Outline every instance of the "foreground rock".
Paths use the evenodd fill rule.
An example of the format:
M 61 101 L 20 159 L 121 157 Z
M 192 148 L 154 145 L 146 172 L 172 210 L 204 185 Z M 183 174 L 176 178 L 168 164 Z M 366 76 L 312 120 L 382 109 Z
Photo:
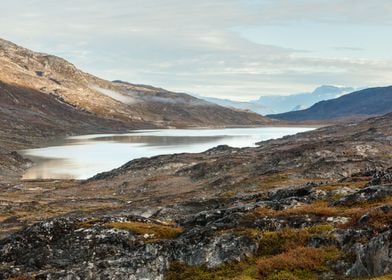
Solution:
M 247 237 L 229 233 L 217 235 L 209 228 L 189 230 L 182 234 L 178 232 L 179 237 L 171 239 L 161 236 L 157 233 L 149 233 L 148 228 L 144 234 L 138 234 L 126 229 L 121 229 L 121 226 L 134 226 L 141 222 L 150 223 L 154 221 L 133 217 L 107 217 L 89 221 L 85 219 L 73 218 L 63 218 L 47 221 L 33 226 L 1 242 L 1 255 L 0 260 L 7 268 L 1 270 L 0 276 L 6 278 L 16 274 L 33 275 L 38 278 L 63 279 L 163 279 L 164 272 L 168 270 L 170 262 L 181 261 L 193 265 L 206 265 L 213 267 L 232 260 L 240 260 L 256 251 L 257 246 L 254 241 Z M 155 226 L 160 227 L 163 231 L 171 228 L 155 222 Z
M 357 244 L 357 248 L 355 250 L 357 255 L 357 259 L 352 268 L 348 271 L 348 275 L 353 276 L 367 276 L 382 275 L 392 273 L 392 231 L 389 230 L 371 239 L 368 244 Z
M 164 279 L 165 275 L 174 275 L 171 269 L 178 262 L 190 267 L 204 266 L 206 270 L 219 271 L 220 267 L 243 262 L 257 267 L 257 263 L 252 264 L 252 259 L 267 259 L 273 255 L 285 254 L 285 242 L 293 242 L 289 250 L 303 250 L 301 246 L 328 252 L 333 248 L 337 252 L 328 264 L 328 269 L 319 275 L 319 279 L 335 279 L 346 274 L 352 276 L 372 276 L 392 273 L 392 261 L 390 248 L 392 220 L 385 220 L 385 229 L 373 226 L 371 217 L 362 223 L 349 209 L 343 210 L 320 203 L 331 199 L 334 190 L 325 191 L 325 185 L 309 184 L 299 188 L 271 191 L 250 196 L 243 196 L 221 201 L 220 206 L 210 207 L 215 204 L 214 200 L 197 204 L 191 201 L 161 209 L 150 216 L 155 218 L 144 218 L 139 216 L 115 214 L 108 216 L 72 217 L 56 218 L 33 225 L 0 241 L 0 277 L 7 279 L 12 276 L 33 276 L 37 279 Z M 371 211 L 392 197 L 388 196 L 356 211 Z M 353 194 L 349 194 L 346 198 L 359 195 L 365 199 L 372 198 L 372 194 L 360 188 Z M 388 186 L 373 186 L 373 190 L 383 191 Z M 311 270 L 305 269 L 308 274 L 316 273 L 318 268 L 312 266 Z M 274 241 L 271 237 L 276 235 L 283 239 Z M 347 255 L 356 255 L 355 259 L 344 257 Z M 354 205 L 357 210 L 360 202 Z M 370 241 L 363 244 L 365 238 Z M 177 222 L 161 222 L 164 220 Z

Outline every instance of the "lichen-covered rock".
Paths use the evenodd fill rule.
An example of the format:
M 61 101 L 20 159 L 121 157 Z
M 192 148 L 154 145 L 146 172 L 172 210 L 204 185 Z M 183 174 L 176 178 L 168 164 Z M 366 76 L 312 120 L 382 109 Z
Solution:
M 392 185 L 384 185 L 380 186 L 372 186 L 365 188 L 361 189 L 358 191 L 352 194 L 346 196 L 340 199 L 333 203 L 334 206 L 350 206 L 356 203 L 376 201 L 376 200 L 380 200 L 387 197 L 392 195 Z
M 365 244 L 357 244 L 355 249 L 357 256 L 356 262 L 354 264 L 347 273 L 350 276 L 374 276 L 392 273 L 392 230 L 389 230 L 371 239 L 369 243 Z
M 159 223 L 145 218 L 130 216 L 121 216 L 117 217 L 105 217 L 90 220 L 75 218 L 57 218 L 37 224 L 0 241 L 0 261 L 3 265 L 0 269 L 0 280 L 23 273 L 35 273 L 39 279 L 162 279 L 165 271 L 168 269 L 170 262 L 179 261 L 192 265 L 205 265 L 213 267 L 228 261 L 239 261 L 248 256 L 252 255 L 257 249 L 257 245 L 251 238 L 232 233 L 221 234 L 208 227 L 201 228 L 197 227 L 189 230 L 177 238 L 169 239 L 160 239 L 150 234 L 137 234 L 129 230 L 111 228 L 109 223 L 127 223 L 133 221 L 151 223 Z
M 196 266 L 205 265 L 209 267 L 214 267 L 228 261 L 239 261 L 254 254 L 258 248 L 256 242 L 249 237 L 231 233 L 224 233 L 219 235 L 215 235 L 210 231 L 206 231 L 202 229 L 195 229 L 185 236 L 181 238 L 177 244 L 177 248 L 175 256 L 175 260 Z
M 311 191 L 316 185 L 316 184 L 311 183 L 304 186 L 292 188 L 284 188 L 274 191 L 270 193 L 269 198 L 271 200 L 279 200 L 279 201 L 286 198 L 295 197 L 303 197 L 309 195 Z
M 370 186 L 377 185 L 392 184 L 392 169 L 390 168 L 386 170 L 377 171 L 376 170 L 372 177 L 372 178 L 368 185 Z
M 21 271 L 27 273 L 34 272 L 44 279 L 144 279 L 160 279 L 169 264 L 170 256 L 167 244 L 163 243 L 146 243 L 129 231 L 113 229 L 102 226 L 94 226 L 90 228 L 84 228 L 82 224 L 86 220 L 71 218 L 61 218 L 37 224 L 0 242 L 0 262 L 5 264 L 8 269 L 0 270 L 0 278 L 14 275 Z M 108 219 L 103 219 L 104 224 Z M 124 220 L 123 217 L 116 220 Z

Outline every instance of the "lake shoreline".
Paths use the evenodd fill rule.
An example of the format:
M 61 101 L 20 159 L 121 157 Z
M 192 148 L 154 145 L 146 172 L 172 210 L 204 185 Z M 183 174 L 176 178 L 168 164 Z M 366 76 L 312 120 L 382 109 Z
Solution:
M 18 152 L 23 156 L 34 163 L 24 174 L 21 180 L 50 179 L 64 180 L 73 179 L 84 180 L 94 176 L 99 173 L 105 172 L 117 168 L 131 160 L 161 155 L 171 155 L 181 153 L 199 153 L 220 145 L 227 145 L 237 148 L 256 147 L 258 142 L 280 138 L 285 136 L 316 129 L 315 127 L 264 127 L 218 128 L 210 129 L 206 128 L 180 129 L 158 129 L 134 130 L 126 133 L 106 134 L 91 134 L 65 137 L 52 141 L 49 145 L 42 148 L 26 149 Z

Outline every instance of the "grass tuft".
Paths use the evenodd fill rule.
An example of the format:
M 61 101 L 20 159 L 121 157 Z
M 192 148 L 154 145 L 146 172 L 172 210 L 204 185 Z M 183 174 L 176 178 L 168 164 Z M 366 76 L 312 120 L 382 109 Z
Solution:
M 149 223 L 135 222 L 111 222 L 106 225 L 107 227 L 117 229 L 130 231 L 138 235 L 149 235 L 151 239 L 173 239 L 180 235 L 184 230 L 180 227 L 176 227 L 158 224 Z
M 318 279 L 317 275 L 313 272 L 306 270 L 294 269 L 296 270 L 291 271 L 285 270 L 276 272 L 271 274 L 267 277 L 266 276 L 266 280 L 316 280 Z
M 272 273 L 283 271 L 305 270 L 312 271 L 323 271 L 327 269 L 325 265 L 327 261 L 339 258 L 339 254 L 336 248 L 322 248 L 302 247 L 298 247 L 289 250 L 278 255 L 260 258 L 257 262 L 257 267 L 260 274 L 263 278 L 265 278 Z

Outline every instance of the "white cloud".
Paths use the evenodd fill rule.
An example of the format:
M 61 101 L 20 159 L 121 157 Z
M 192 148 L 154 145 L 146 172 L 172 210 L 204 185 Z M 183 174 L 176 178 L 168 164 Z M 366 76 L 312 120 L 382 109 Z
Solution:
M 372 1 L 364 0 L 359 4 L 353 0 L 217 0 L 213 1 L 205 0 L 194 1 L 188 0 L 118 0 L 114 1 L 92 0 L 72 0 L 59 2 L 54 0 L 14 0 L 2 5 L 2 15 L 0 19 L 0 36 L 33 49 L 63 56 L 83 69 L 109 79 L 119 79 L 165 87 L 169 89 L 206 95 L 244 99 L 252 99 L 264 94 L 284 94 L 309 90 L 321 84 L 341 84 L 359 87 L 391 83 L 392 65 L 391 58 L 377 59 L 365 56 L 365 52 L 357 51 L 348 58 L 343 53 L 358 48 L 338 41 L 333 44 L 342 50 L 333 50 L 343 54 L 335 57 L 335 53 L 325 56 L 310 49 L 298 49 L 288 46 L 273 46 L 266 37 L 259 43 L 250 40 L 240 34 L 238 27 L 289 25 L 294 22 L 332 22 L 336 24 L 351 24 L 355 29 L 370 23 L 388 26 L 392 23 L 392 2 L 388 0 Z M 384 42 L 372 42 L 375 48 L 390 40 L 387 35 Z M 336 37 L 332 34 L 325 34 L 326 38 L 333 41 Z

